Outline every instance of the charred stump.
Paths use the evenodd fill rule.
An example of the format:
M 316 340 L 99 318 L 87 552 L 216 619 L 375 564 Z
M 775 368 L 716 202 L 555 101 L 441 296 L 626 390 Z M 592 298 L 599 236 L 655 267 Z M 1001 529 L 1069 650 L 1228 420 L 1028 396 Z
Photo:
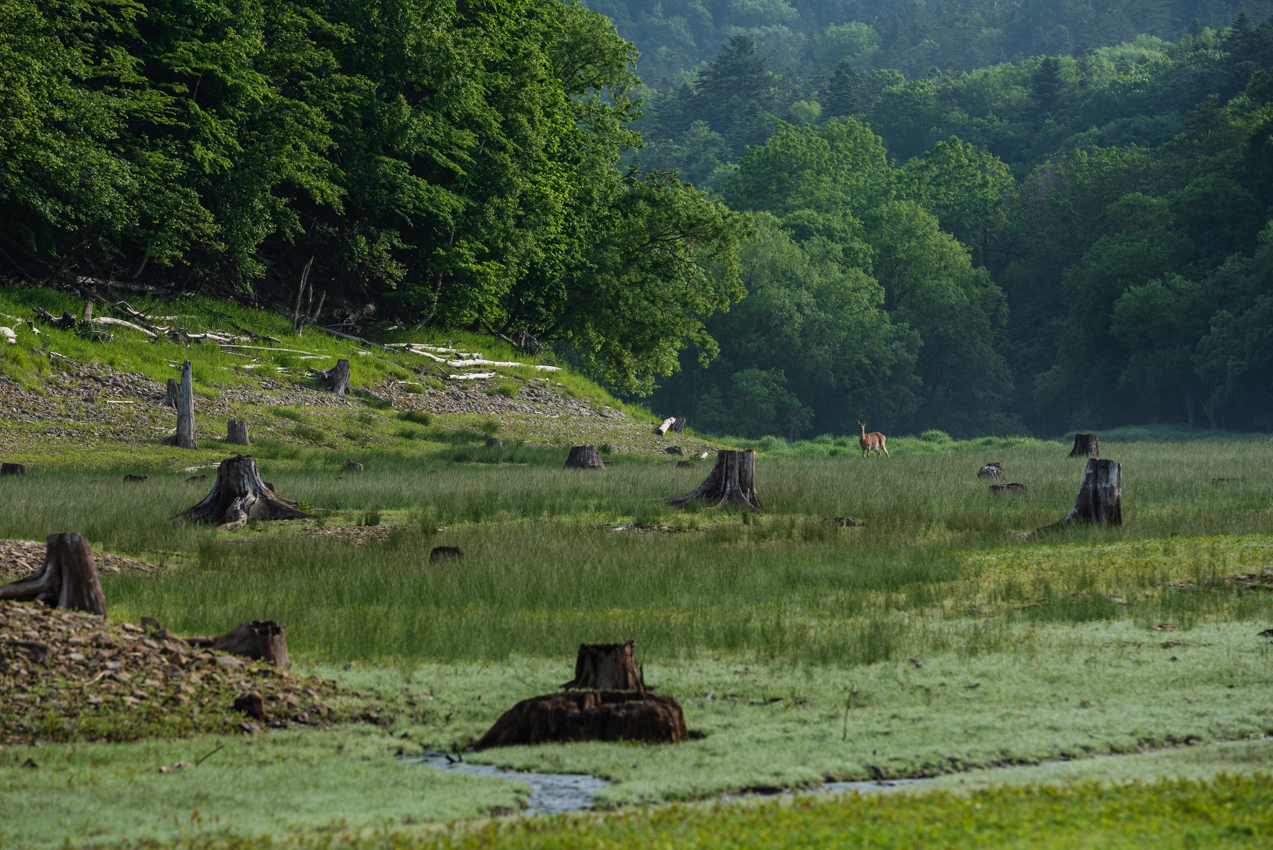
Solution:
M 1075 457 L 1099 457 L 1099 439 L 1096 434 L 1088 433 L 1076 433 L 1072 449 L 1068 456 L 1072 458 Z
M 25 476 L 26 472 L 25 465 L 18 463 L 4 463 L 0 465 L 0 477 L 9 476 Z
M 575 446 L 571 448 L 564 468 L 597 469 L 604 469 L 604 463 L 599 456 L 596 445 L 587 444 L 580 446 Z
M 212 490 L 201 502 L 172 518 L 216 523 L 219 529 L 226 530 L 242 527 L 251 518 L 270 520 L 309 518 L 313 515 L 300 510 L 297 503 L 280 497 L 262 481 L 255 460 L 252 456 L 237 455 L 220 463 L 215 484 Z
M 285 626 L 270 620 L 244 622 L 229 632 L 218 636 L 185 638 L 185 642 L 190 645 L 253 659 L 264 659 L 280 669 L 288 669 L 291 665 L 286 643 Z
M 636 665 L 633 640 L 625 643 L 603 644 L 581 644 L 578 651 L 574 679 L 560 686 L 566 689 L 617 691 L 645 691 L 642 670 Z
M 1078 496 L 1073 507 L 1063 519 L 1045 528 L 1050 528 L 1078 522 L 1106 525 L 1121 525 L 1121 464 L 1112 460 L 1092 458 L 1088 460 Z
M 177 402 L 177 422 L 174 442 L 179 447 L 189 449 L 196 449 L 193 395 L 192 368 L 191 360 L 184 360 Z
M 232 419 L 227 421 L 227 434 L 225 442 L 240 445 L 246 446 L 250 445 L 247 424 L 245 421 Z
M 22 601 L 41 601 L 55 607 L 84 611 L 99 615 L 106 615 L 106 603 L 89 542 L 77 532 L 48 534 L 46 545 L 46 556 L 43 566 L 33 575 L 0 588 L 0 598 Z
M 678 702 L 670 696 L 633 691 L 587 691 L 544 695 L 521 701 L 501 716 L 492 727 L 473 747 L 478 750 L 499 746 L 528 745 L 551 742 L 602 741 L 637 741 L 675 743 L 689 739 L 683 712 Z
M 347 394 L 350 388 L 350 362 L 345 359 L 338 359 L 336 364 L 328 375 L 328 390 L 338 396 L 343 397 Z
M 430 557 L 430 562 L 434 562 L 446 560 L 461 560 L 465 558 L 463 549 L 459 547 L 449 546 L 440 546 L 431 548 Z
M 692 500 L 704 501 L 714 507 L 720 507 L 732 503 L 757 511 L 763 510 L 755 486 L 755 450 L 719 450 L 713 470 L 703 484 L 694 490 L 684 494 L 663 499 L 671 505 L 681 505 Z
M 180 382 L 174 378 L 168 378 L 166 385 L 165 393 L 159 403 L 177 410 L 180 391 Z

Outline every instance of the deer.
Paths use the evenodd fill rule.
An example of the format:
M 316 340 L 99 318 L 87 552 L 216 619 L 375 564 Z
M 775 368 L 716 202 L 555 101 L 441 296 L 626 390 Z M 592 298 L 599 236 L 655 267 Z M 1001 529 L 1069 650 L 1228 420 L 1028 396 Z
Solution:
M 869 421 L 856 421 L 860 428 L 861 434 L 859 441 L 862 451 L 862 456 L 866 457 L 870 451 L 874 451 L 877 459 L 881 450 L 885 456 L 889 456 L 886 446 L 886 437 L 880 432 L 867 433 L 865 428 Z

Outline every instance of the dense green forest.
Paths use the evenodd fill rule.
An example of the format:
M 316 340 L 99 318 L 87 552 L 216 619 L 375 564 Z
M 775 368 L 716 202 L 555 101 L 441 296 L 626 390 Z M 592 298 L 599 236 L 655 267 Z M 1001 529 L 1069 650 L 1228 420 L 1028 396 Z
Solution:
M 957 436 L 1158 422 L 1273 429 L 1273 24 L 1271 2 L 857 2 L 691 5 L 665 20 L 662 5 L 594 7 L 558 0 L 372 0 L 0 0 L 0 277 L 91 292 L 113 287 L 215 292 L 265 306 L 289 309 L 303 273 L 325 295 L 328 314 L 491 333 L 565 361 L 704 430 L 791 437 L 856 432 L 855 418 L 893 434 L 939 428 Z

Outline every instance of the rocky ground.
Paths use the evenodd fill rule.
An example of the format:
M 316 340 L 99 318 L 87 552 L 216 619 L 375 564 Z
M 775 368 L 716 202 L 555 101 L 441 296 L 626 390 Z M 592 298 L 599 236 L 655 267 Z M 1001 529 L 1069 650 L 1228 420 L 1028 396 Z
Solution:
M 291 726 L 323 727 L 331 723 L 355 721 L 382 723 L 377 710 L 362 703 L 363 695 L 317 677 L 300 677 L 259 662 L 194 648 L 152 622 L 150 629 L 85 613 L 52 609 L 43 605 L 0 601 L 0 693 L 0 743 L 85 740 L 130 740 L 208 732 L 252 732 Z

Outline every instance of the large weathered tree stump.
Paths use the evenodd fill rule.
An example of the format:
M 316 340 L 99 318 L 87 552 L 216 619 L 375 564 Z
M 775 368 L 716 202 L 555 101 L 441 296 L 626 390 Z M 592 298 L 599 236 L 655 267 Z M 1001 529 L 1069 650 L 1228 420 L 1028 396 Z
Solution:
M 564 468 L 591 468 L 604 469 L 604 464 L 599 455 L 595 445 L 588 444 L 580 446 L 575 446 L 571 448 Z
M 270 520 L 309 518 L 313 515 L 300 510 L 296 502 L 281 498 L 262 481 L 253 456 L 237 455 L 221 462 L 218 469 L 216 482 L 212 490 L 201 502 L 172 518 L 216 523 L 219 529 L 226 530 L 242 527 L 251 518 Z
M 1068 456 L 1071 457 L 1099 457 L 1099 439 L 1096 434 L 1088 433 L 1076 433 L 1072 449 Z
M 56 607 L 84 611 L 99 615 L 106 615 L 106 603 L 90 546 L 87 540 L 77 532 L 48 534 L 46 545 L 46 557 L 43 566 L 33 575 L 0 588 L 0 599 L 11 599 L 21 601 L 41 601 Z
M 645 691 L 642 670 L 636 665 L 633 640 L 625 643 L 603 644 L 581 644 L 578 651 L 574 679 L 560 686 L 566 689 L 633 691 Z
M 242 445 L 246 446 L 250 445 L 247 424 L 245 421 L 232 419 L 227 421 L 227 435 L 225 441 L 232 444 Z
M 689 493 L 663 499 L 671 505 L 681 505 L 692 500 L 700 500 L 716 508 L 731 503 L 757 511 L 763 510 L 755 486 L 755 450 L 719 450 L 717 454 L 716 463 L 711 473 L 702 485 Z
M 178 379 L 173 378 L 169 378 L 166 383 L 165 394 L 159 404 L 176 409 L 178 406 L 178 400 L 180 392 L 180 383 Z
M 328 375 L 328 390 L 338 396 L 344 397 L 350 389 L 350 362 L 345 359 L 338 359 L 336 364 Z
M 193 395 L 192 368 L 191 360 L 184 360 L 177 402 L 177 423 L 174 441 L 177 446 L 188 449 L 196 449 Z
M 1092 458 L 1088 460 L 1078 496 L 1073 507 L 1062 520 L 1047 527 L 1052 528 L 1078 522 L 1114 525 L 1121 525 L 1121 464 L 1112 460 Z
M 229 632 L 218 636 L 185 638 L 185 642 L 190 645 L 254 659 L 264 659 L 280 669 L 287 669 L 291 666 L 285 638 L 285 626 L 270 620 L 244 622 Z
M 0 477 L 7 476 L 23 476 L 27 473 L 24 465 L 19 463 L 4 463 L 0 465 Z
M 527 745 L 551 742 L 597 741 L 641 741 L 675 743 L 689 739 L 683 712 L 678 702 L 670 696 L 633 691 L 586 691 L 550 694 L 521 701 L 501 716 L 492 727 L 473 747 L 478 750 L 500 746 Z

